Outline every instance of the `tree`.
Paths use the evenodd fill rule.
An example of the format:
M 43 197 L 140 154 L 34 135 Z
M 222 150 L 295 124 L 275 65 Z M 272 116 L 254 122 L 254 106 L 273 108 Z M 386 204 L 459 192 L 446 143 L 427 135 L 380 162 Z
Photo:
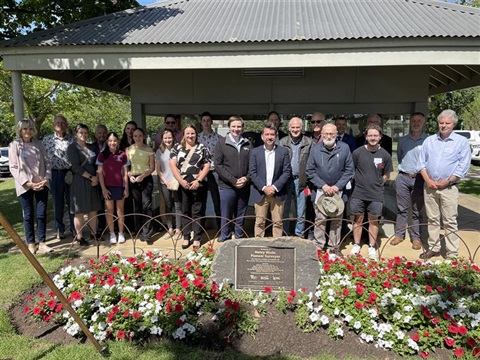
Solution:
M 462 115 L 463 125 L 464 129 L 473 130 L 480 130 L 480 92 L 479 90 L 474 99 L 470 104 L 468 108 Z
M 463 115 L 470 107 L 470 105 L 480 93 L 480 87 L 475 87 L 431 96 L 429 99 L 429 115 L 427 119 L 427 132 L 431 134 L 436 132 L 438 130 L 436 117 L 445 109 L 451 109 L 455 111 L 459 117 L 460 121 L 457 127 L 460 128 L 462 125 Z
M 0 16 L 0 33 L 2 39 L 9 39 L 27 33 L 55 27 L 123 10 L 140 6 L 138 2 L 134 0 L 63 0 L 59 1 L 43 0 L 0 0 L 1 7 Z

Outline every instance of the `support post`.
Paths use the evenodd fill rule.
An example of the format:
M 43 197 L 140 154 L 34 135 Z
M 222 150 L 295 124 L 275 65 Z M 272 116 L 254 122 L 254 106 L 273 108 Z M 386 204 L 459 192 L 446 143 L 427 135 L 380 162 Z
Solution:
M 12 71 L 11 74 L 12 84 L 14 109 L 15 121 L 17 123 L 24 118 L 24 107 L 23 94 L 22 77 L 22 73 L 18 71 Z

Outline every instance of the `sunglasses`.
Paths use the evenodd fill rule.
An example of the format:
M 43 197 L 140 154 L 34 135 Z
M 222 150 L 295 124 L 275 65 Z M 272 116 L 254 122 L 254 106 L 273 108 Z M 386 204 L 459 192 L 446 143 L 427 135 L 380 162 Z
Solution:
M 311 124 L 320 124 L 324 121 L 322 120 L 318 120 L 320 121 L 311 121 Z
M 165 122 L 165 124 L 176 124 L 176 122 L 174 121 L 169 121 Z

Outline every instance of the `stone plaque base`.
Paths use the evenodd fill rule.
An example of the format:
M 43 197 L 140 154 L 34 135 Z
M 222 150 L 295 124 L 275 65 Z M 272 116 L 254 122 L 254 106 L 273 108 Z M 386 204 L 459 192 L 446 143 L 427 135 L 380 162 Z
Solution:
M 212 266 L 211 278 L 217 283 L 227 282 L 233 285 L 236 290 L 247 289 L 255 291 L 263 291 L 267 285 L 274 291 L 306 288 L 310 291 L 314 292 L 320 277 L 320 268 L 318 260 L 316 247 L 311 241 L 295 238 L 284 237 L 275 239 L 255 238 L 225 241 L 216 251 Z

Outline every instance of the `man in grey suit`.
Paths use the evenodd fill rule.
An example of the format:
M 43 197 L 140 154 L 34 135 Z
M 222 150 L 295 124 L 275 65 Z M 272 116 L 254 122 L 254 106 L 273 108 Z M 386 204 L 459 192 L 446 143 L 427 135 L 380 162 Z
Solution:
M 255 223 L 255 237 L 264 237 L 266 220 L 269 211 L 270 212 L 273 225 L 272 233 L 274 237 L 278 237 L 282 236 L 282 219 L 284 204 L 287 196 L 286 189 L 286 185 L 291 176 L 291 170 L 290 157 L 288 151 L 285 147 L 277 146 L 275 142 L 277 134 L 277 128 L 271 123 L 267 123 L 264 127 L 261 135 L 264 145 L 251 150 L 250 155 L 249 169 L 251 181 L 253 185 L 251 194 L 254 205 L 256 218 Z

